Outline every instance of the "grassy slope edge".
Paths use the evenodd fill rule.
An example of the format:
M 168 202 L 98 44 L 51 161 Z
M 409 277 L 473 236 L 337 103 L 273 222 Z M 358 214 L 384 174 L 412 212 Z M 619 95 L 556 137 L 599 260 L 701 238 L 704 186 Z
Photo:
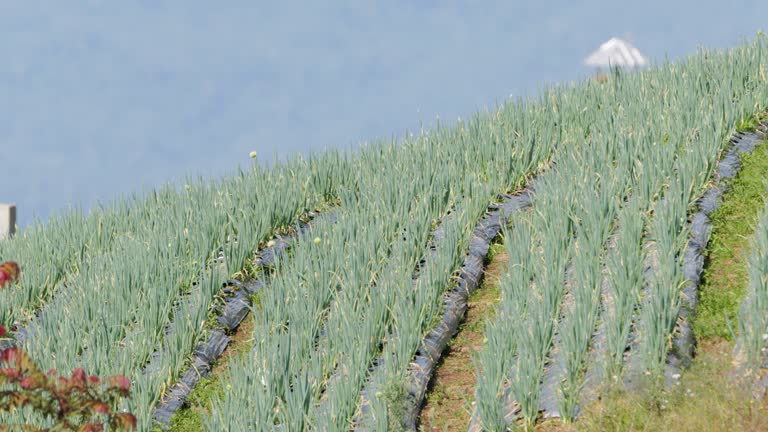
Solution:
M 712 234 L 707 249 L 705 268 L 700 289 L 700 302 L 694 324 L 694 331 L 699 339 L 720 338 L 732 340 L 731 328 L 735 329 L 738 309 L 745 295 L 748 279 L 745 254 L 749 246 L 745 240 L 753 235 L 759 212 L 764 208 L 765 183 L 768 170 L 768 145 L 761 144 L 750 154 L 742 157 L 743 166 L 736 177 L 730 182 L 731 187 L 721 205 L 712 216 Z

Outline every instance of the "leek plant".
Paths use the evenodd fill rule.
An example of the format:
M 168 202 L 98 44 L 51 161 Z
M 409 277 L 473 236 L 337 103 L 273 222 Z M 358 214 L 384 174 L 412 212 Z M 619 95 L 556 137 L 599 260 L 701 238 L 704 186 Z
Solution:
M 616 382 L 622 374 L 624 355 L 628 344 L 634 311 L 639 301 L 642 282 L 643 262 L 642 242 L 644 226 L 643 213 L 638 203 L 637 195 L 633 195 L 629 203 L 620 210 L 617 221 L 618 227 L 616 234 L 616 247 L 609 250 L 606 260 L 608 289 L 610 298 L 604 312 L 606 347 L 605 358 L 597 361 L 605 361 L 605 366 L 606 378 Z

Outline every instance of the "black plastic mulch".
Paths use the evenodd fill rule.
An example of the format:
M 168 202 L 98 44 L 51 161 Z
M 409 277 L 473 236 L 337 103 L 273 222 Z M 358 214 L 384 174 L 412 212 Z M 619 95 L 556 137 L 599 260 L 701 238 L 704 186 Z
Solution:
M 472 234 L 467 256 L 460 270 L 456 286 L 443 296 L 444 312 L 441 322 L 427 334 L 418 350 L 414 359 L 409 366 L 408 372 L 405 420 L 405 426 L 414 430 L 423 404 L 428 385 L 437 364 L 449 342 L 457 332 L 467 310 L 467 301 L 470 294 L 479 286 L 484 270 L 484 261 L 491 243 L 511 215 L 520 210 L 527 208 L 531 204 L 530 188 L 519 193 L 514 195 L 503 195 L 501 204 L 489 206 L 487 213 L 479 222 Z

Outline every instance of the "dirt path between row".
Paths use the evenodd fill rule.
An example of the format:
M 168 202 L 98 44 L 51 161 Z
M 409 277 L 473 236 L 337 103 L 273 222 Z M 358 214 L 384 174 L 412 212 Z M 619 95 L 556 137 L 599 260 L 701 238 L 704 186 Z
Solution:
M 476 379 L 472 358 L 472 351 L 482 350 L 483 344 L 485 322 L 494 315 L 500 297 L 499 278 L 508 260 L 508 256 L 504 251 L 503 245 L 493 243 L 489 252 L 491 259 L 485 270 L 481 286 L 468 298 L 468 309 L 464 322 L 459 326 L 458 333 L 449 344 L 442 356 L 428 387 L 425 404 L 421 412 L 420 421 L 420 430 L 425 432 L 450 431 L 466 431 L 473 407 Z

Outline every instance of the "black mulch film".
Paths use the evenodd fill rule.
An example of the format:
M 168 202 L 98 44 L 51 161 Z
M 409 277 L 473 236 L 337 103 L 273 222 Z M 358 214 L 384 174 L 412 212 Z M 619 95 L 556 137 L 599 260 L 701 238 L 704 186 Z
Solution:
M 414 359 L 409 366 L 408 373 L 405 421 L 405 426 L 415 430 L 428 385 L 437 364 L 449 342 L 457 332 L 468 307 L 467 302 L 469 295 L 478 287 L 484 273 L 484 261 L 491 243 L 511 215 L 530 206 L 531 202 L 530 189 L 526 189 L 519 194 L 502 196 L 502 204 L 490 206 L 486 214 L 478 223 L 471 238 L 467 256 L 460 270 L 456 286 L 444 295 L 444 312 L 441 322 L 427 334 L 418 350 Z

